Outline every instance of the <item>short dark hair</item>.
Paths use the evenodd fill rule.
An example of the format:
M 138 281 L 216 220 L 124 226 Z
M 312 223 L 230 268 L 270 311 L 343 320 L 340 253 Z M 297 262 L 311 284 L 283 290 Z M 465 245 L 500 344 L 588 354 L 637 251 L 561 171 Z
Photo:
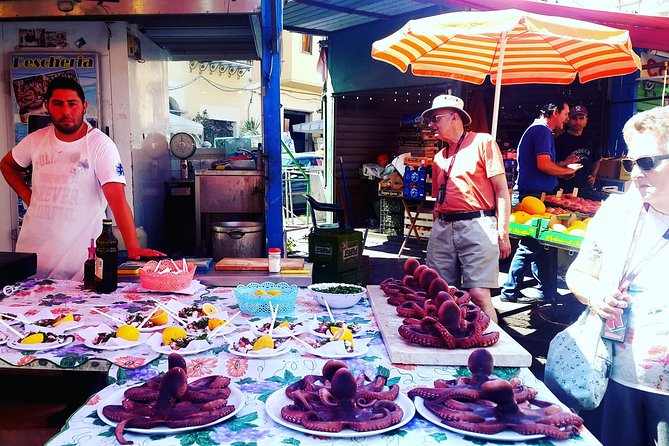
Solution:
M 46 102 L 48 102 L 52 96 L 54 90 L 58 89 L 62 89 L 71 90 L 75 91 L 83 103 L 85 100 L 84 92 L 80 84 L 74 79 L 69 77 L 63 76 L 59 76 L 52 79 L 49 84 L 47 88 L 46 92 L 44 96 Z
M 559 113 L 563 110 L 565 105 L 567 102 L 567 100 L 554 98 L 554 99 L 550 101 L 545 103 L 544 105 L 539 108 L 540 116 L 548 117 L 552 116 L 555 112 Z

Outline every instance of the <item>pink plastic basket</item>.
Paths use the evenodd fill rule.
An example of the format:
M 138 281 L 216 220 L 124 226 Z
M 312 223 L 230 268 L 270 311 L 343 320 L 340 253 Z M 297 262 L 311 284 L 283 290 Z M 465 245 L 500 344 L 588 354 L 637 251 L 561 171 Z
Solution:
M 187 271 L 181 270 L 183 262 L 174 262 L 169 259 L 158 262 L 154 261 L 149 261 L 139 272 L 142 287 L 149 290 L 162 291 L 177 291 L 188 287 L 191 283 L 193 279 L 196 267 L 193 263 L 187 262 Z

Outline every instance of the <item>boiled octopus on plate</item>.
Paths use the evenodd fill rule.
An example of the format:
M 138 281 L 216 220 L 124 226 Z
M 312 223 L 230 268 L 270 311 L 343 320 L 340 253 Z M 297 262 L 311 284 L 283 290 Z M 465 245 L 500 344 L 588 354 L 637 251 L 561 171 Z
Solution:
M 400 422 L 404 415 L 403 409 L 393 401 L 399 396 L 399 388 L 396 384 L 386 389 L 386 378 L 381 376 L 371 381 L 363 374 L 357 378 L 350 372 L 344 362 L 336 360 L 330 360 L 323 366 L 322 375 L 308 375 L 286 388 L 286 395 L 294 402 L 281 408 L 281 416 L 289 422 L 299 424 L 309 430 L 325 432 L 339 432 L 345 428 L 360 432 L 373 431 L 390 427 Z
M 470 357 L 469 366 L 473 374 L 479 365 L 484 365 L 480 368 L 478 377 L 472 376 L 472 380 L 478 381 L 476 385 L 471 382 L 461 382 L 459 391 L 457 383 L 449 391 L 438 388 L 433 392 L 423 388 L 412 389 L 408 395 L 423 397 L 425 407 L 440 418 L 444 424 L 459 429 L 477 433 L 492 435 L 510 429 L 522 435 L 543 435 L 562 440 L 574 435 L 579 435 L 579 427 L 583 424 L 583 420 L 573 413 L 564 411 L 557 405 L 536 399 L 531 392 L 526 392 L 514 382 L 498 378 L 488 379 L 480 382 L 486 371 L 491 369 L 487 364 L 487 356 L 476 349 Z
M 467 365 L 472 377 L 465 376 L 450 380 L 439 379 L 434 381 L 434 387 L 417 387 L 408 392 L 408 396 L 412 398 L 418 396 L 427 400 L 436 400 L 442 398 L 475 401 L 482 398 L 482 385 L 487 382 L 502 379 L 492 375 L 494 367 L 493 355 L 487 350 L 482 348 L 473 351 L 469 356 Z M 523 384 L 519 379 L 514 377 L 509 380 L 513 390 L 516 403 L 520 403 L 534 398 L 538 395 L 536 390 Z
M 185 360 L 178 354 L 173 353 L 168 356 L 168 371 L 163 375 L 152 378 L 143 384 L 126 390 L 121 405 L 108 405 L 103 407 L 102 412 L 110 420 L 118 423 L 115 429 L 116 440 L 123 445 L 133 444 L 133 442 L 125 439 L 122 434 L 126 428 L 135 428 L 148 429 L 163 425 L 169 428 L 179 428 L 205 425 L 226 416 L 235 411 L 235 406 L 227 404 L 231 391 L 229 387 L 230 378 L 217 375 L 208 376 L 189 383 L 187 381 L 187 368 Z
M 414 258 L 408 258 L 404 265 L 405 277 L 401 280 L 390 278 L 381 282 L 381 289 L 389 296 L 388 303 L 397 306 L 397 313 L 404 318 L 403 323 L 398 329 L 399 334 L 407 341 L 428 347 L 463 348 L 488 347 L 499 341 L 499 331 L 486 332 L 490 322 L 490 317 L 471 301 L 469 293 L 447 284 L 435 270 L 421 264 Z

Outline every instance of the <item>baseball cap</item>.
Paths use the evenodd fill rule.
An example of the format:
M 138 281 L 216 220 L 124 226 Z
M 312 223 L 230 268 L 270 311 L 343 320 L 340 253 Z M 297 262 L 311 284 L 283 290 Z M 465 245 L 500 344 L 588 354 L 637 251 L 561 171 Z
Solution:
M 578 115 L 588 116 L 588 112 L 587 108 L 583 105 L 576 105 L 570 109 L 569 116 L 571 118 Z
M 437 111 L 443 109 L 453 109 L 459 114 L 465 126 L 470 124 L 472 120 L 469 114 L 464 109 L 464 101 L 460 98 L 456 96 L 445 94 L 434 97 L 432 107 L 426 110 L 422 113 L 422 117 L 426 119 L 436 114 Z

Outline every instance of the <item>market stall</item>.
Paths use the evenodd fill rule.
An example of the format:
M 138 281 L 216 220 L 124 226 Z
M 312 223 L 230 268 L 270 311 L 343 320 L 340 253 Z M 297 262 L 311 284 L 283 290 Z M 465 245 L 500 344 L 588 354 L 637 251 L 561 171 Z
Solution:
M 221 444 L 232 444 L 272 437 L 281 443 L 322 444 L 387 444 L 394 441 L 439 442 L 446 439 L 457 444 L 474 444 L 484 439 L 496 441 L 532 442 L 544 435 L 525 435 L 506 430 L 500 434 L 489 435 L 463 432 L 447 426 L 406 395 L 412 388 L 431 387 L 435 379 L 449 379 L 465 376 L 469 348 L 440 358 L 438 365 L 423 353 L 420 360 L 407 360 L 404 364 L 392 362 L 386 333 L 379 332 L 379 306 L 388 305 L 379 287 L 371 287 L 353 307 L 338 309 L 333 299 L 332 319 L 345 321 L 352 332 L 351 351 L 334 352 L 323 348 L 334 343 L 318 336 L 318 327 L 329 320 L 328 309 L 314 300 L 315 292 L 285 284 L 248 284 L 235 289 L 215 287 L 176 292 L 148 292 L 133 284 L 124 284 L 115 292 L 104 296 L 81 289 L 81 284 L 67 281 L 31 281 L 22 283 L 15 293 L 1 300 L 2 309 L 17 319 L 43 317 L 46 310 L 55 317 L 76 315 L 64 323 L 69 344 L 51 350 L 39 345 L 17 344 L 10 333 L 8 343 L 0 347 L 0 359 L 20 369 L 30 364 L 49 362 L 61 370 L 72 370 L 93 361 L 109 363 L 108 380 L 112 385 L 91 396 L 87 403 L 72 415 L 60 433 L 50 441 L 49 445 L 82 444 L 116 444 L 115 423 L 101 414 L 104 407 L 123 400 L 123 391 L 168 371 L 167 354 L 175 346 L 154 339 L 164 338 L 167 331 L 155 317 L 158 309 L 165 309 L 170 318 L 222 318 L 231 322 L 224 335 L 203 347 L 194 340 L 180 349 L 190 379 L 213 375 L 228 377 L 234 390 L 230 399 L 235 414 L 222 416 L 209 425 L 181 429 L 165 427 L 126 429 L 125 438 L 137 442 L 151 440 L 152 444 L 169 444 L 189 438 Z M 289 403 L 284 395 L 285 388 L 308 375 L 318 375 L 329 358 L 342 359 L 353 375 L 382 376 L 387 386 L 399 385 L 398 405 L 404 410 L 401 420 L 395 427 L 373 429 L 367 432 L 344 431 L 331 433 L 309 429 L 282 418 L 280 408 Z M 293 335 L 283 339 L 284 345 L 267 350 L 240 349 L 241 336 L 259 337 L 267 317 L 248 309 L 243 292 L 253 291 L 249 297 L 259 292 L 282 291 L 272 294 L 285 311 L 277 308 L 272 323 L 280 321 Z M 142 315 L 136 320 L 151 320 L 155 327 L 149 327 L 150 340 L 116 344 L 114 350 L 108 340 L 97 346 L 91 344 L 91 334 L 101 325 L 115 326 L 112 318 L 127 322 L 129 315 Z M 495 374 L 506 379 L 515 377 L 526 386 L 534 387 L 542 400 L 558 403 L 554 396 L 523 366 L 513 366 L 527 363 L 522 348 L 509 356 L 502 344 L 489 350 L 507 367 L 495 367 Z M 590 433 L 581 426 L 577 436 L 561 441 L 550 440 L 555 444 L 599 444 Z M 163 324 L 174 330 L 179 325 L 173 321 Z M 14 329 L 23 333 L 24 327 L 17 323 Z M 515 341 L 503 340 L 507 347 Z

